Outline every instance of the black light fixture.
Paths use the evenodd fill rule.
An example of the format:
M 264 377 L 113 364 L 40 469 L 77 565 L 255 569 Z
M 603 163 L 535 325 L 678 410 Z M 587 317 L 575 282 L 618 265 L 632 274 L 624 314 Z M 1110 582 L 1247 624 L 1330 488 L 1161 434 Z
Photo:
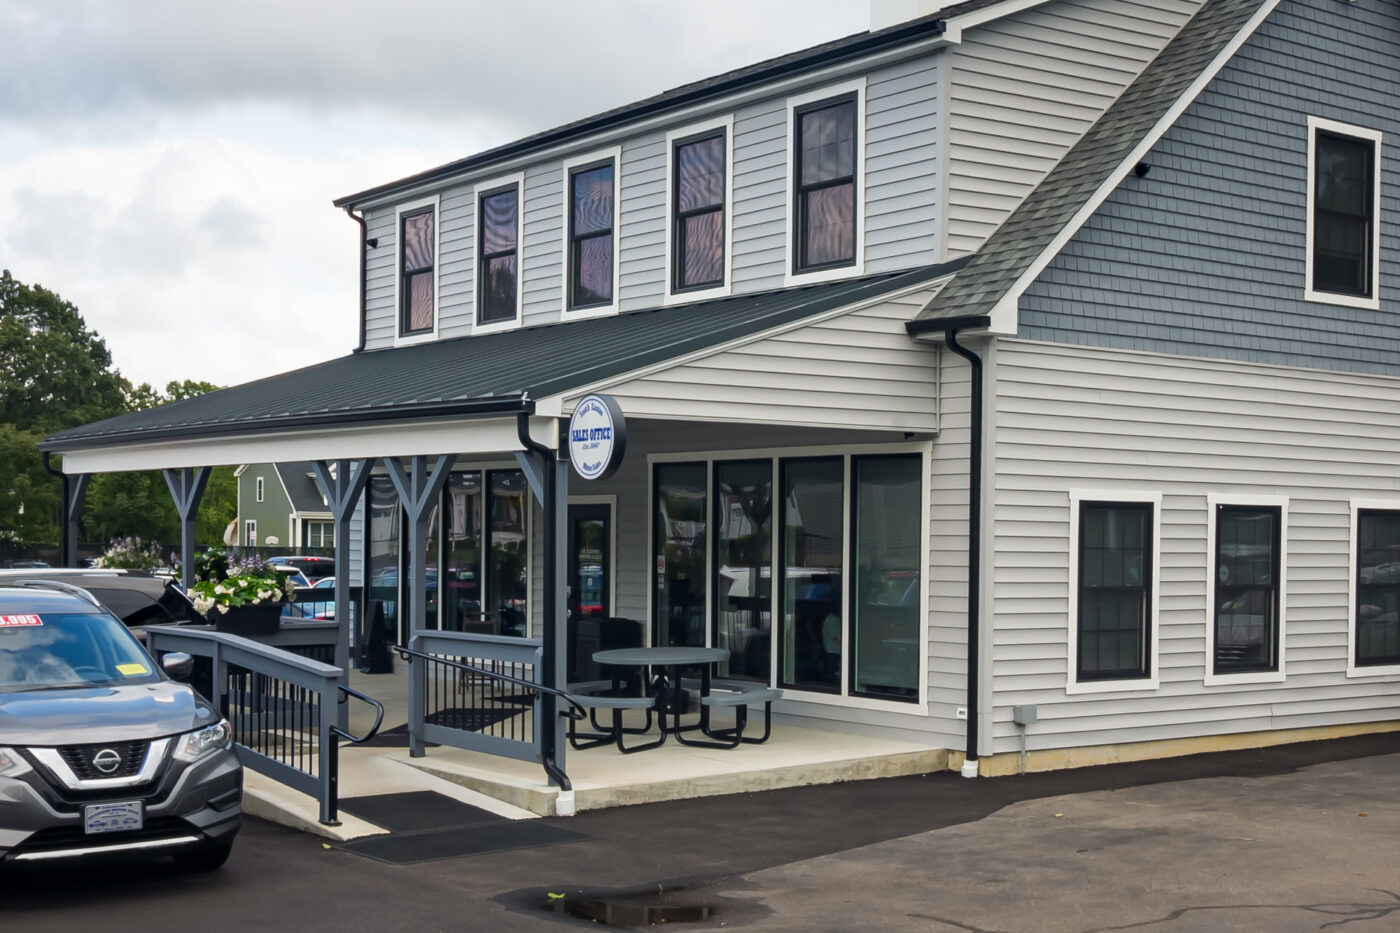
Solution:
M 366 246 L 371 249 L 377 248 L 378 244 L 378 238 L 376 237 L 366 238 L 365 242 Z
M 1145 162 L 1140 162 L 1135 165 L 1134 171 L 1137 177 L 1141 178 L 1147 176 L 1151 169 L 1151 166 Z

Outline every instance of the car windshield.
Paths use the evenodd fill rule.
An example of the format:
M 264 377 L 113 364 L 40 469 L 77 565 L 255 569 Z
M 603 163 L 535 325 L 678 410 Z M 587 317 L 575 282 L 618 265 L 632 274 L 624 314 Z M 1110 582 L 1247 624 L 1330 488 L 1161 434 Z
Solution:
M 150 658 L 123 625 L 107 614 L 71 614 L 45 613 L 38 615 L 0 615 L 0 692 L 19 692 L 40 689 L 76 688 L 103 685 L 152 683 L 161 679 Z

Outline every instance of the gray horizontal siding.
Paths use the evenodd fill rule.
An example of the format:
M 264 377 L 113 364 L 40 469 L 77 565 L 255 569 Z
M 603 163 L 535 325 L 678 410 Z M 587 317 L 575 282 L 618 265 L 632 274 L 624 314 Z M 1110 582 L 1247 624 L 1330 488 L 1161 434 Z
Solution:
M 1313 115 L 1383 131 L 1380 287 L 1383 302 L 1397 283 L 1396 188 L 1400 107 L 1391 91 L 1400 81 L 1400 8 L 1390 3 L 1343 4 L 1328 0 L 1290 0 L 1281 4 L 1145 159 L 1153 168 L 1147 178 L 1128 177 L 1022 297 L 1019 334 L 1030 338 L 1305 367 L 1400 374 L 1400 325 L 1390 313 L 1303 301 L 1306 241 L 1307 117 Z
M 378 246 L 366 251 L 366 348 L 373 349 L 392 345 L 397 330 L 397 317 L 394 303 L 396 293 L 395 286 L 397 239 L 394 208 L 388 207 L 366 213 L 366 238 L 378 240 Z
M 969 33 L 955 51 L 949 98 L 948 255 L 974 252 L 1201 5 L 1199 0 L 1058 0 L 988 24 Z
M 526 171 L 525 191 L 524 240 L 521 266 L 525 325 L 530 325 L 559 320 L 563 301 L 563 248 L 564 224 L 563 201 L 563 171 L 560 163 Z
M 1008 714 L 1012 705 L 1037 705 L 1040 720 L 1028 730 L 1030 748 L 1053 748 L 1400 719 L 1400 677 L 1347 678 L 1349 502 L 1352 497 L 1400 497 L 1400 381 L 1017 341 L 1001 341 L 996 354 L 995 484 L 991 492 L 993 659 L 994 749 L 1013 752 L 1019 735 Z M 1159 491 L 1162 495 L 1159 689 L 1067 695 L 1070 496 L 1072 489 Z M 1285 682 L 1205 686 L 1207 496 L 1213 493 L 1288 496 Z

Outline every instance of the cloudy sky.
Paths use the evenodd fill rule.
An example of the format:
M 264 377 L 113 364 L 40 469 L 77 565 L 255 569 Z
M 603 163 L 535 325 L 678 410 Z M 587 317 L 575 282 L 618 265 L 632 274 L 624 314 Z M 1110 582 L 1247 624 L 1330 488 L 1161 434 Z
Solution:
M 230 385 L 345 354 L 357 343 L 357 226 L 330 203 L 332 199 L 715 73 L 866 29 L 869 0 L 709 0 L 702 4 L 652 0 L 242 0 L 236 3 L 165 0 L 0 0 L 0 264 L 22 282 L 43 284 L 73 302 L 111 349 L 116 366 L 135 383 L 195 379 Z

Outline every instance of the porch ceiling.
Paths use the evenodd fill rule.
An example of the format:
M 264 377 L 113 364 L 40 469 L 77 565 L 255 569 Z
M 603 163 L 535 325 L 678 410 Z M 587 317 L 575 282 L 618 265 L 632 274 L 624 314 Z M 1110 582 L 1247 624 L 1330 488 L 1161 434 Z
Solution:
M 363 352 L 190 399 L 54 433 L 43 440 L 39 449 L 64 454 L 63 470 L 70 473 L 255 462 L 406 455 L 449 451 L 508 451 L 520 448 L 514 434 L 514 414 L 534 411 L 536 399 L 560 399 L 572 390 L 601 383 L 846 307 L 864 304 L 945 276 L 962 266 L 962 261 L 906 271 L 483 335 Z M 536 430 L 536 438 L 552 446 L 555 441 Z

